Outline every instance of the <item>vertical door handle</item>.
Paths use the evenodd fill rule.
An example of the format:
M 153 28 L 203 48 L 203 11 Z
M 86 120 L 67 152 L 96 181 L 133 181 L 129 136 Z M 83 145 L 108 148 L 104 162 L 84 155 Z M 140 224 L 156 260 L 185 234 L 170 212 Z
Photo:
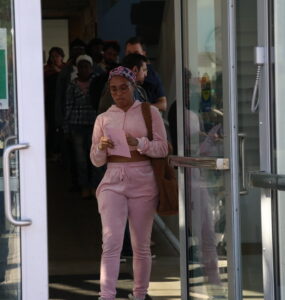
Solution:
M 246 134 L 244 133 L 240 133 L 238 134 L 239 142 L 239 152 L 241 171 L 241 184 L 240 195 L 244 195 L 248 193 L 246 181 L 246 177 L 245 162 L 245 144 Z
M 10 183 L 10 154 L 14 151 L 23 149 L 27 149 L 30 145 L 27 143 L 19 143 L 21 144 L 12 145 L 5 148 L 3 155 L 3 170 L 4 192 L 5 215 L 9 222 L 17 226 L 27 226 L 32 224 L 32 221 L 28 219 L 24 220 L 20 220 L 16 219 L 15 218 L 12 214 L 11 198 Z

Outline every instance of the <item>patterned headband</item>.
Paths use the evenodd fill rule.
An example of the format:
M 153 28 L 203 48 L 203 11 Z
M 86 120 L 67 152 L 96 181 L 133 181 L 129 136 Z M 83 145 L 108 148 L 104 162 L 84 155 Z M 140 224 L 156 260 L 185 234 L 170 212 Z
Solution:
M 115 76 L 120 76 L 124 77 L 128 80 L 133 84 L 135 84 L 136 80 L 136 76 L 135 76 L 134 72 L 133 72 L 128 68 L 122 66 L 118 66 L 120 67 L 115 68 L 110 71 L 108 80 L 110 81 L 111 78 Z

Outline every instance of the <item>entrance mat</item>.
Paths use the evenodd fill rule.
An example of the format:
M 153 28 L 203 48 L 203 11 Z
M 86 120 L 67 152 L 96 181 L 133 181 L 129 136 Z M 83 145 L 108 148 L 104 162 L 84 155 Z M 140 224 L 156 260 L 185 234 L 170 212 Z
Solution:
M 98 299 L 100 286 L 99 281 L 99 274 L 93 274 L 87 275 L 55 275 L 49 277 L 49 300 L 81 300 L 90 299 L 94 300 Z M 116 299 L 121 300 L 128 299 L 128 295 L 133 291 L 131 291 L 132 283 L 133 279 L 131 275 L 127 273 L 120 273 L 118 282 L 117 287 L 117 294 Z M 151 300 L 151 297 L 147 296 L 145 300 Z

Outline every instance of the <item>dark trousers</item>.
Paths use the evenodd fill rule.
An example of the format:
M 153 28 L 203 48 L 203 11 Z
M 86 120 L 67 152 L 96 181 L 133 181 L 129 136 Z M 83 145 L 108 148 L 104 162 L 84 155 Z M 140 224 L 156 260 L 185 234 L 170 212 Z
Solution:
M 93 126 L 87 125 L 72 125 L 70 128 L 70 139 L 72 146 L 75 161 L 73 162 L 76 167 L 77 180 L 79 187 L 84 188 L 97 188 L 101 180 L 104 173 L 103 168 L 98 168 L 92 165 L 90 158 L 90 150 L 92 142 L 92 138 Z

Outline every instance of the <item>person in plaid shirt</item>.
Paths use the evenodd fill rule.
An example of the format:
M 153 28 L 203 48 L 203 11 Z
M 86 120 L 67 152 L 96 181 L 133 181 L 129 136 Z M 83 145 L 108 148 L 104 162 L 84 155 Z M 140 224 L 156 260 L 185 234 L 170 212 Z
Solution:
M 77 174 L 78 185 L 81 190 L 81 194 L 82 198 L 87 198 L 91 197 L 98 184 L 101 179 L 100 175 L 98 173 L 98 169 L 91 164 L 89 157 L 89 152 L 91 145 L 91 140 L 93 127 L 96 117 L 96 110 L 93 108 L 89 93 L 89 88 L 92 78 L 93 62 L 91 57 L 87 55 L 80 55 L 75 62 L 78 69 L 77 77 L 69 83 L 66 93 L 66 98 L 64 124 L 64 132 L 69 135 L 73 149 L 75 163 Z

